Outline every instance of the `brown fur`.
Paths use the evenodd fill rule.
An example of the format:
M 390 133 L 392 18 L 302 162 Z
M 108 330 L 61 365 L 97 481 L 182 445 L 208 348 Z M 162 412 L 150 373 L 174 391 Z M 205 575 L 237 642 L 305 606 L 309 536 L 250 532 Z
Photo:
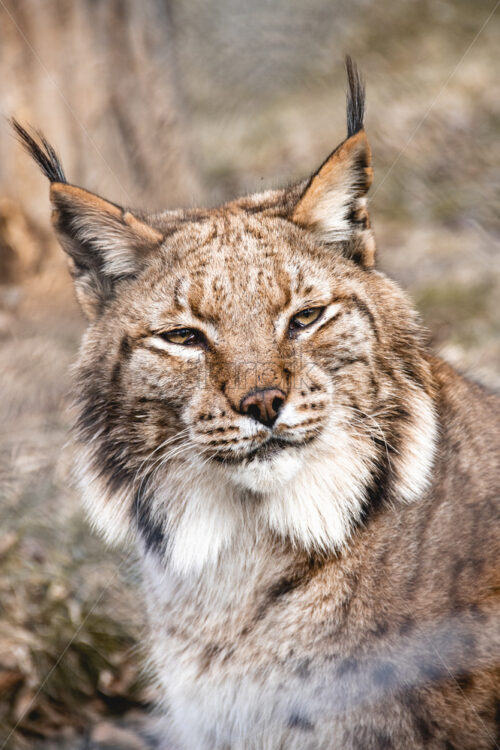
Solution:
M 126 535 L 137 542 L 141 554 L 151 626 L 151 657 L 169 708 L 169 730 L 179 747 L 193 749 L 375 750 L 379 749 L 490 750 L 497 747 L 500 674 L 498 488 L 500 484 L 499 401 L 431 355 L 417 316 L 403 293 L 374 267 L 374 243 L 364 199 L 371 180 L 370 151 L 362 126 L 363 101 L 358 77 L 350 63 L 349 137 L 310 180 L 288 189 L 243 198 L 216 209 L 138 216 L 61 182 L 52 185 L 55 224 L 72 259 L 77 292 L 91 322 L 81 348 L 76 377 L 82 488 L 93 522 L 113 539 Z M 263 388 L 280 388 L 286 401 L 274 426 L 266 428 L 241 413 L 242 398 Z M 295 314 L 321 307 L 319 319 L 307 329 L 293 327 Z M 195 329 L 192 347 L 168 342 L 169 331 Z M 35 155 L 50 178 L 63 174 L 45 153 Z

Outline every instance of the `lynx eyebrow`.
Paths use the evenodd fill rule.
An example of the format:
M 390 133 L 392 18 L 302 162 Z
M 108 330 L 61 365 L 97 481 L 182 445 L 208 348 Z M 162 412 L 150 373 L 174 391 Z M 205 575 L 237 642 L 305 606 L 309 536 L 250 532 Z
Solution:
M 188 298 L 184 300 L 182 298 L 183 293 L 181 288 L 185 280 L 183 277 L 179 277 L 176 281 L 174 286 L 173 297 L 174 304 L 177 310 L 183 311 L 187 309 L 197 318 L 202 322 L 214 323 L 215 319 L 211 316 L 204 315 L 200 308 L 198 300 Z
M 174 303 L 177 308 L 182 308 L 182 306 L 180 298 L 180 291 L 183 280 L 180 276 L 176 281 L 175 284 L 173 294 Z

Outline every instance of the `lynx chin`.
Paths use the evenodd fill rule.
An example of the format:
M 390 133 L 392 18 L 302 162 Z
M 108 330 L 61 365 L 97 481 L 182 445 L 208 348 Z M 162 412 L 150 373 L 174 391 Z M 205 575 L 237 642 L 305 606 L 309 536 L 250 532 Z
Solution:
M 78 475 L 89 518 L 109 541 L 127 540 L 139 550 L 149 617 L 151 666 L 162 690 L 165 708 L 161 747 L 187 750 L 493 750 L 499 744 L 500 679 L 499 493 L 500 473 L 499 399 L 462 377 L 429 350 L 419 318 L 405 294 L 376 267 L 375 244 L 365 199 L 372 180 L 371 153 L 364 127 L 364 87 L 354 64 L 348 57 L 347 136 L 311 177 L 288 188 L 242 197 L 212 210 L 172 210 L 151 214 L 123 208 L 67 182 L 59 158 L 44 137 L 12 122 L 18 136 L 49 180 L 54 226 L 69 260 L 77 297 L 88 321 L 76 368 Z

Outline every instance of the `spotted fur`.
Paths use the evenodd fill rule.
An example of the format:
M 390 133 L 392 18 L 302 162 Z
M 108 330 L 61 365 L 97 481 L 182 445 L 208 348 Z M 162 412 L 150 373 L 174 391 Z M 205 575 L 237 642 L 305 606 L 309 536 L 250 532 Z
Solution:
M 150 624 L 151 663 L 164 691 L 170 745 L 188 750 L 375 750 L 379 749 L 490 750 L 496 747 L 500 645 L 498 567 L 499 401 L 466 381 L 429 351 L 417 314 L 402 291 L 374 267 L 375 246 L 364 197 L 372 180 L 370 149 L 363 128 L 364 90 L 354 65 L 348 61 L 348 136 L 311 178 L 290 188 L 250 196 L 211 210 L 171 211 L 147 216 L 128 211 L 67 183 L 45 140 L 40 145 L 19 126 L 16 130 L 50 179 L 55 225 L 71 263 L 78 297 L 89 320 L 76 367 L 78 470 L 84 501 L 93 522 L 109 540 L 129 539 L 140 552 Z M 284 403 L 272 427 L 241 411 L 244 398 L 264 387 L 283 394 Z M 198 330 L 195 346 L 172 343 L 164 333 L 185 328 Z M 298 311 L 322 308 L 317 320 L 302 330 L 290 325 Z

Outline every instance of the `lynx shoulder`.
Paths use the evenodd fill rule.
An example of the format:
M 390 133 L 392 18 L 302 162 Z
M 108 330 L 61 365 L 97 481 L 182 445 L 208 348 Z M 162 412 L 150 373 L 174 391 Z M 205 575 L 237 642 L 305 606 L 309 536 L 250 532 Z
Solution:
M 46 141 L 14 123 L 18 135 L 50 181 L 54 225 L 70 263 L 77 296 L 89 323 L 80 351 L 76 379 L 78 415 L 75 427 L 82 495 L 92 522 L 110 540 L 127 539 L 140 551 L 150 626 L 151 661 L 163 689 L 171 741 L 184 750 L 369 750 L 373 748 L 484 750 L 498 747 L 500 634 L 499 533 L 500 444 L 498 399 L 464 379 L 429 351 L 419 318 L 405 294 L 376 267 L 375 244 L 365 200 L 372 178 L 370 147 L 363 127 L 364 89 L 354 64 L 348 59 L 347 136 L 311 178 L 289 188 L 252 195 L 211 210 L 167 211 L 150 215 L 122 208 L 67 182 L 56 153 Z

